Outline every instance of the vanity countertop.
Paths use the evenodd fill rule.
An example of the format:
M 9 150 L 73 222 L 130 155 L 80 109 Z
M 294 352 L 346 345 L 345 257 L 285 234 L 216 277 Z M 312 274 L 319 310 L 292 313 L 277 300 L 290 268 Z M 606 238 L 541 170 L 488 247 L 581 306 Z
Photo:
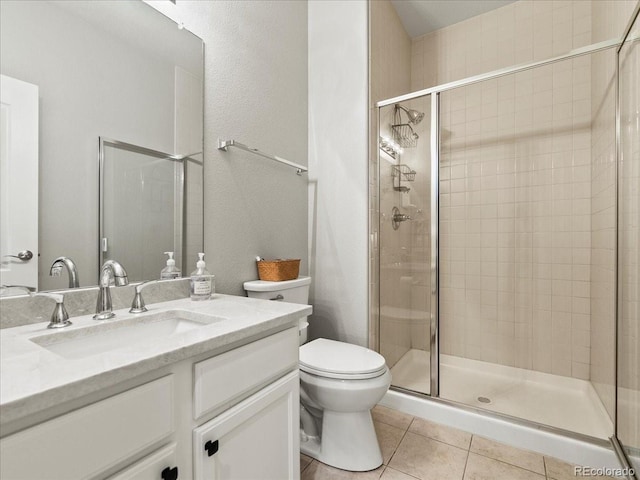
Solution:
M 236 344 L 268 332 L 280 330 L 297 324 L 298 319 L 311 313 L 312 306 L 269 301 L 237 296 L 215 294 L 210 301 L 193 302 L 189 298 L 147 305 L 149 312 L 136 315 L 128 314 L 128 309 L 116 310 L 114 319 L 97 322 L 89 315 L 71 318 L 73 325 L 59 330 L 47 329 L 47 322 L 21 326 L 0 330 L 0 425 L 20 419 L 32 414 L 104 389 L 137 376 L 191 357 L 223 350 L 227 345 Z M 100 324 L 103 331 L 118 328 L 133 322 L 144 322 L 145 318 L 165 311 L 177 311 L 217 317 L 215 322 L 147 342 L 139 342 L 104 353 L 74 358 L 63 358 L 31 340 L 37 337 L 51 339 L 50 335 L 82 336 L 82 330 Z

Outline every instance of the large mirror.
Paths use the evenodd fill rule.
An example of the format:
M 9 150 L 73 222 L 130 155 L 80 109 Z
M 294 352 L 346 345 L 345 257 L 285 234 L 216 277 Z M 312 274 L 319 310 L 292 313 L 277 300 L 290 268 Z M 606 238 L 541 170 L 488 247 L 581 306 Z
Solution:
M 203 41 L 140 0 L 103 0 L 49 1 L 1 0 L 0 5 L 0 72 L 2 76 L 2 110 L 0 184 L 0 279 L 3 285 L 24 285 L 42 291 L 97 284 L 100 260 L 111 258 L 121 261 L 132 281 L 158 278 L 165 263 L 164 251 L 175 251 L 177 266 L 185 272 L 202 249 Z M 107 146 L 126 145 L 129 165 L 113 168 L 100 185 L 99 139 L 111 139 Z M 171 219 L 175 233 L 167 242 L 149 243 L 134 236 L 154 228 L 152 219 Z M 127 263 L 103 240 L 119 234 L 118 250 L 128 252 L 126 241 L 146 246 L 143 257 Z M 101 192 L 122 192 L 110 211 L 108 221 L 99 218 Z M 164 170 L 176 184 L 163 189 L 150 188 Z M 181 196 L 169 204 L 158 197 L 165 190 Z M 123 159 L 123 149 L 113 149 L 105 158 Z M 128 168 L 143 161 L 145 167 Z M 101 225 L 113 231 L 101 231 Z M 163 205 L 169 205 L 164 216 Z M 75 267 L 75 278 L 69 273 Z

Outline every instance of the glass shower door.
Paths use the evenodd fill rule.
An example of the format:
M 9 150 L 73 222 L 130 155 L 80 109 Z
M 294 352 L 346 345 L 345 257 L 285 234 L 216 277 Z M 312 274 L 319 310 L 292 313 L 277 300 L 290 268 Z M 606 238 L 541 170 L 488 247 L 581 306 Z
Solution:
M 431 96 L 422 97 L 381 107 L 379 111 L 379 236 L 380 353 L 384 356 L 392 372 L 394 386 L 426 394 L 431 392 L 430 344 L 432 311 L 431 290 L 431 204 L 430 200 L 431 164 Z
M 617 427 L 617 437 L 636 468 L 640 468 L 640 311 L 639 307 L 640 293 L 640 47 L 638 39 L 640 35 L 640 23 L 637 18 L 619 53 L 619 107 L 620 123 L 618 213 L 619 232 L 618 237 L 618 276 L 619 280 L 618 295 L 618 344 Z

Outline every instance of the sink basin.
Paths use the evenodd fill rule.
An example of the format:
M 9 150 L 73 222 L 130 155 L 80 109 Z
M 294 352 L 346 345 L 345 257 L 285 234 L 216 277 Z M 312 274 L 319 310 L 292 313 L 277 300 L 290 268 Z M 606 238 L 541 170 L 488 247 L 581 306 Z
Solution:
M 171 310 L 110 323 L 106 323 L 79 329 L 38 336 L 29 340 L 64 358 L 75 359 L 101 354 L 141 344 L 147 344 L 153 341 L 181 334 L 200 327 L 225 320 L 224 318 L 178 310 Z

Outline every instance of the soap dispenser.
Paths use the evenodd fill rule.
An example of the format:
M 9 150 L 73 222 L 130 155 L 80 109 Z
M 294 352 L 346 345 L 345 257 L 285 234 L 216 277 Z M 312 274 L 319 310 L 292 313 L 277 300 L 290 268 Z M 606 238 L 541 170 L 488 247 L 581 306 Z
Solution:
M 167 279 L 175 279 L 181 277 L 181 272 L 175 265 L 175 261 L 173 257 L 175 252 L 163 252 L 169 257 L 166 263 L 166 267 L 162 269 L 160 278 L 164 280 Z
M 206 269 L 206 265 L 204 259 L 204 253 L 198 253 L 199 259 L 196 265 L 197 268 L 191 273 L 190 282 L 190 290 L 191 300 L 195 301 L 206 300 L 210 298 L 213 291 L 213 277 Z

